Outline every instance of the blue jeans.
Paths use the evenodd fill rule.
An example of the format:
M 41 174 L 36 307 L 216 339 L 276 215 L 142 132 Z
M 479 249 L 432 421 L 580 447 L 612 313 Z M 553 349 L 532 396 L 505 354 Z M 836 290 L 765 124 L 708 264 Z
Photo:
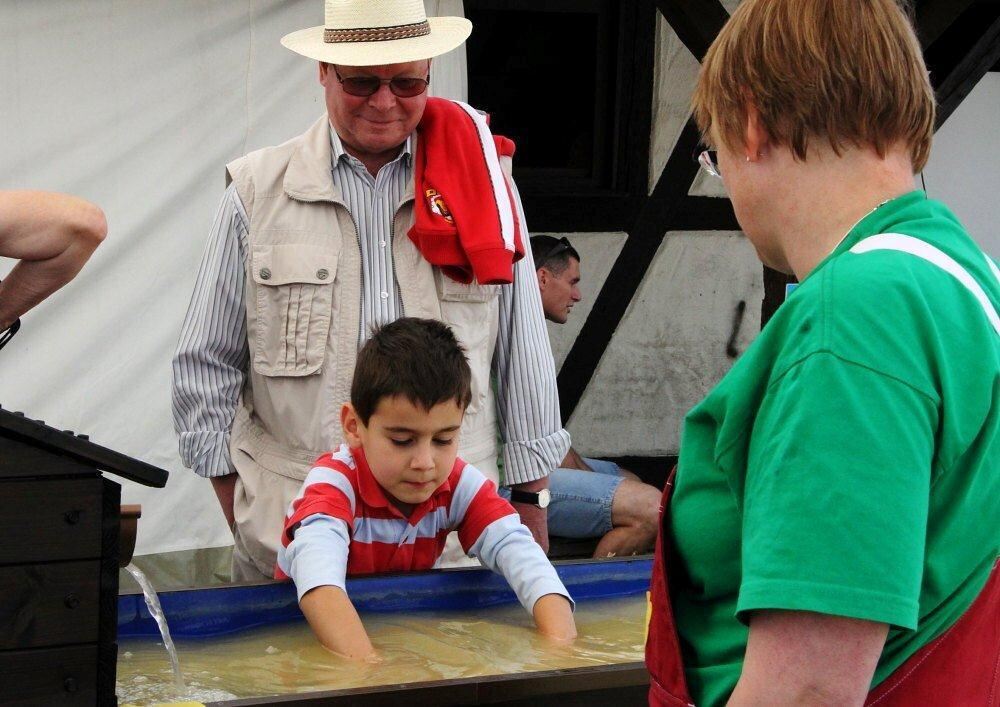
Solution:
M 584 458 L 585 463 L 594 470 L 590 472 L 573 469 L 556 469 L 549 475 L 551 500 L 548 510 L 548 529 L 550 535 L 576 539 L 601 537 L 612 529 L 612 499 L 623 478 L 619 466 L 613 462 L 598 459 Z M 509 488 L 500 488 L 500 494 L 509 500 Z

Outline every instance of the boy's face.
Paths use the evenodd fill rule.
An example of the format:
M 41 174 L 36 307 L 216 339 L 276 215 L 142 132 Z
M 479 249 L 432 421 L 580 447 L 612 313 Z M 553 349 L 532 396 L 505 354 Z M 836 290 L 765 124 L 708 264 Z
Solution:
M 351 448 L 362 447 L 373 475 L 388 497 L 405 514 L 409 514 L 413 507 L 427 500 L 447 478 L 453 468 L 458 452 L 458 434 L 465 412 L 453 399 L 440 403 L 427 410 L 412 403 L 402 395 L 382 399 L 365 426 L 349 403 L 343 406 L 341 416 L 345 439 Z

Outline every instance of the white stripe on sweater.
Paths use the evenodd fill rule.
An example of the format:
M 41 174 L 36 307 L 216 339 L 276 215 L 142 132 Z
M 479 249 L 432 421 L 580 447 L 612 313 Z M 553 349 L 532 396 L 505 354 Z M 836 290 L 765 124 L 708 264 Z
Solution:
M 515 248 L 514 219 L 513 210 L 505 179 L 500 164 L 493 138 L 485 119 L 480 113 L 469 105 L 459 101 L 452 101 L 469 115 L 476 127 L 489 175 L 494 194 L 495 203 L 499 214 L 501 231 L 506 250 L 513 252 Z
M 438 507 L 424 516 L 415 526 L 411 526 L 404 520 L 399 518 L 389 519 L 384 519 L 365 517 L 355 517 L 352 539 L 365 543 L 376 542 L 398 544 L 413 544 L 417 538 L 435 538 L 440 530 L 449 529 L 447 513 L 447 507 Z

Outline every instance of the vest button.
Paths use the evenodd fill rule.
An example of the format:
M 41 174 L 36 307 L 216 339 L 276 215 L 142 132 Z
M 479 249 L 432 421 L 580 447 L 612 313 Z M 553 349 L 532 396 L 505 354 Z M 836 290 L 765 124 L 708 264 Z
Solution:
M 322 280 L 326 280 L 329 276 L 329 271 L 325 268 L 321 268 L 323 269 L 318 270 L 316 275 L 318 279 Z
M 262 280 L 267 280 L 271 278 L 271 271 L 266 267 L 261 269 L 259 274 Z

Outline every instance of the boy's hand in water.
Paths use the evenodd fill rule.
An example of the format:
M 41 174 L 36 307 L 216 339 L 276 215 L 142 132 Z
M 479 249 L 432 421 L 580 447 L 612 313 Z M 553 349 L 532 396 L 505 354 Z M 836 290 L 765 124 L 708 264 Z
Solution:
M 376 663 L 382 660 L 373 647 L 354 606 L 344 591 L 336 586 L 323 585 L 310 590 L 300 600 L 300 607 L 315 635 L 323 647 L 341 657 L 357 662 Z
M 542 634 L 554 640 L 561 642 L 571 642 L 577 635 L 570 602 L 563 596 L 559 594 L 547 594 L 537 600 L 533 608 L 533 615 L 538 631 Z

